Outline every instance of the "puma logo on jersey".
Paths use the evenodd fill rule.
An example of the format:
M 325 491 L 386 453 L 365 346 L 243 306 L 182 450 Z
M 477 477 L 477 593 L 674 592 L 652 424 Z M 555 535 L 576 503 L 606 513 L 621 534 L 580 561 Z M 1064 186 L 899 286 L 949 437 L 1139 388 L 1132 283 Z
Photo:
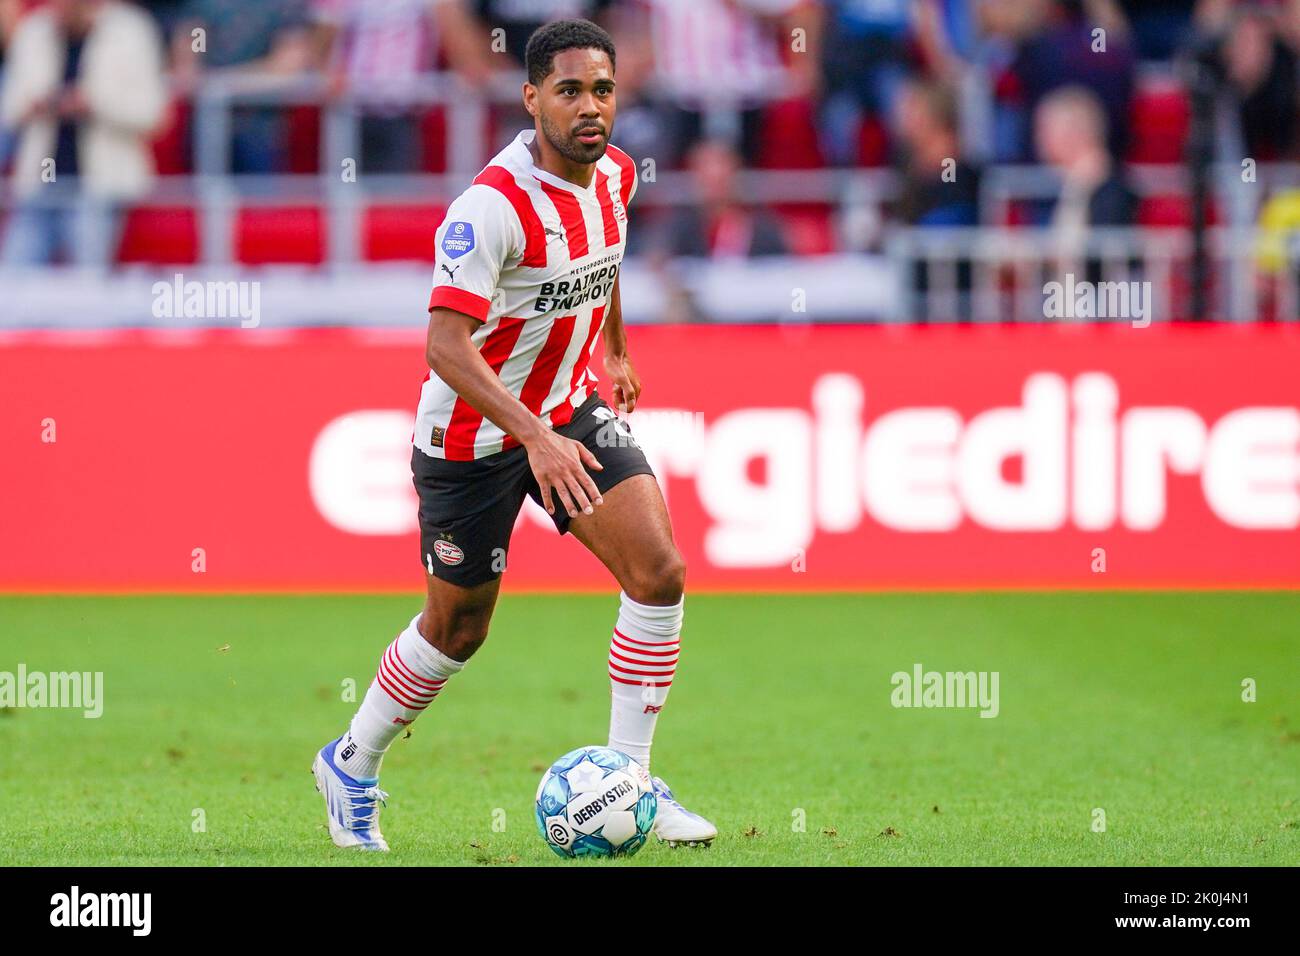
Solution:
M 568 243 L 563 229 L 561 228 L 557 230 L 544 226 L 544 232 L 547 237 L 559 237 L 563 242 Z
M 458 265 L 455 269 L 449 268 L 447 264 L 443 263 L 441 265 L 442 270 L 448 273 L 450 281 L 454 283 L 455 279 L 454 272 L 460 268 Z

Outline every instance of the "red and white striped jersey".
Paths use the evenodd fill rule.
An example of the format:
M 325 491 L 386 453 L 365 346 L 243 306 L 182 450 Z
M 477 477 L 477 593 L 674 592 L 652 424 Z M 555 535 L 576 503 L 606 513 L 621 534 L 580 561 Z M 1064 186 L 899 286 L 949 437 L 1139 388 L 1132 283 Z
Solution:
M 479 173 L 472 185 L 452 203 L 436 234 L 435 280 L 429 308 L 446 307 L 482 321 L 471 340 L 508 390 L 550 427 L 562 426 L 595 388 L 596 377 L 588 368 L 624 252 L 628 225 L 627 208 L 638 185 L 632 158 L 611 145 L 598 163 L 587 190 L 536 167 L 528 147 L 536 131 L 524 130 Z M 449 460 L 481 459 L 518 444 L 457 394 L 433 371 L 422 385 L 413 441 L 426 455 Z

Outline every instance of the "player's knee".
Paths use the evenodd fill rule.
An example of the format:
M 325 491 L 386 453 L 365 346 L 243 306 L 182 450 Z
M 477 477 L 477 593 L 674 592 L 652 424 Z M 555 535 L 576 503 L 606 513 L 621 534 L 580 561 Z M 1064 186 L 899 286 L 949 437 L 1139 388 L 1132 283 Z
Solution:
M 643 604 L 660 606 L 676 604 L 680 601 L 684 591 L 686 568 L 685 561 L 674 546 L 651 560 L 642 561 L 631 576 L 630 587 L 625 584 L 624 589 L 633 600 Z
M 444 654 L 457 661 L 466 661 L 482 646 L 487 636 L 487 626 L 467 625 L 451 630 L 446 640 L 446 647 L 442 649 Z
M 467 661 L 482 645 L 487 637 L 489 621 L 484 615 L 472 612 L 454 610 L 440 614 L 431 614 L 427 609 L 422 620 L 421 633 L 437 650 L 456 661 Z

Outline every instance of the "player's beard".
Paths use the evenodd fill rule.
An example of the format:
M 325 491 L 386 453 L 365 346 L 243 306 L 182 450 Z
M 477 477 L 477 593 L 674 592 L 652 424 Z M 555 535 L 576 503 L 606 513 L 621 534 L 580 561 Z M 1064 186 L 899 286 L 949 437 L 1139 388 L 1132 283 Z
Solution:
M 542 131 L 551 146 L 572 163 L 591 164 L 600 159 L 606 151 L 610 129 L 602 125 L 604 134 L 600 142 L 589 146 L 576 139 L 573 131 L 565 132 L 551 122 L 544 112 L 541 117 Z

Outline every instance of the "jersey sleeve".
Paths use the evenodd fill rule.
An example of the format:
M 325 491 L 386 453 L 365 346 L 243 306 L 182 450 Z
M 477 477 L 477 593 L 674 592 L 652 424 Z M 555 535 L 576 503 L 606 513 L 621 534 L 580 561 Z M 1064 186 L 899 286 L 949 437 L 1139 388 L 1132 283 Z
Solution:
M 502 270 L 518 261 L 523 241 L 523 231 L 517 215 L 506 198 L 493 188 L 479 184 L 470 187 L 453 202 L 436 233 L 435 274 L 429 308 L 448 308 L 482 321 L 487 319 Z

